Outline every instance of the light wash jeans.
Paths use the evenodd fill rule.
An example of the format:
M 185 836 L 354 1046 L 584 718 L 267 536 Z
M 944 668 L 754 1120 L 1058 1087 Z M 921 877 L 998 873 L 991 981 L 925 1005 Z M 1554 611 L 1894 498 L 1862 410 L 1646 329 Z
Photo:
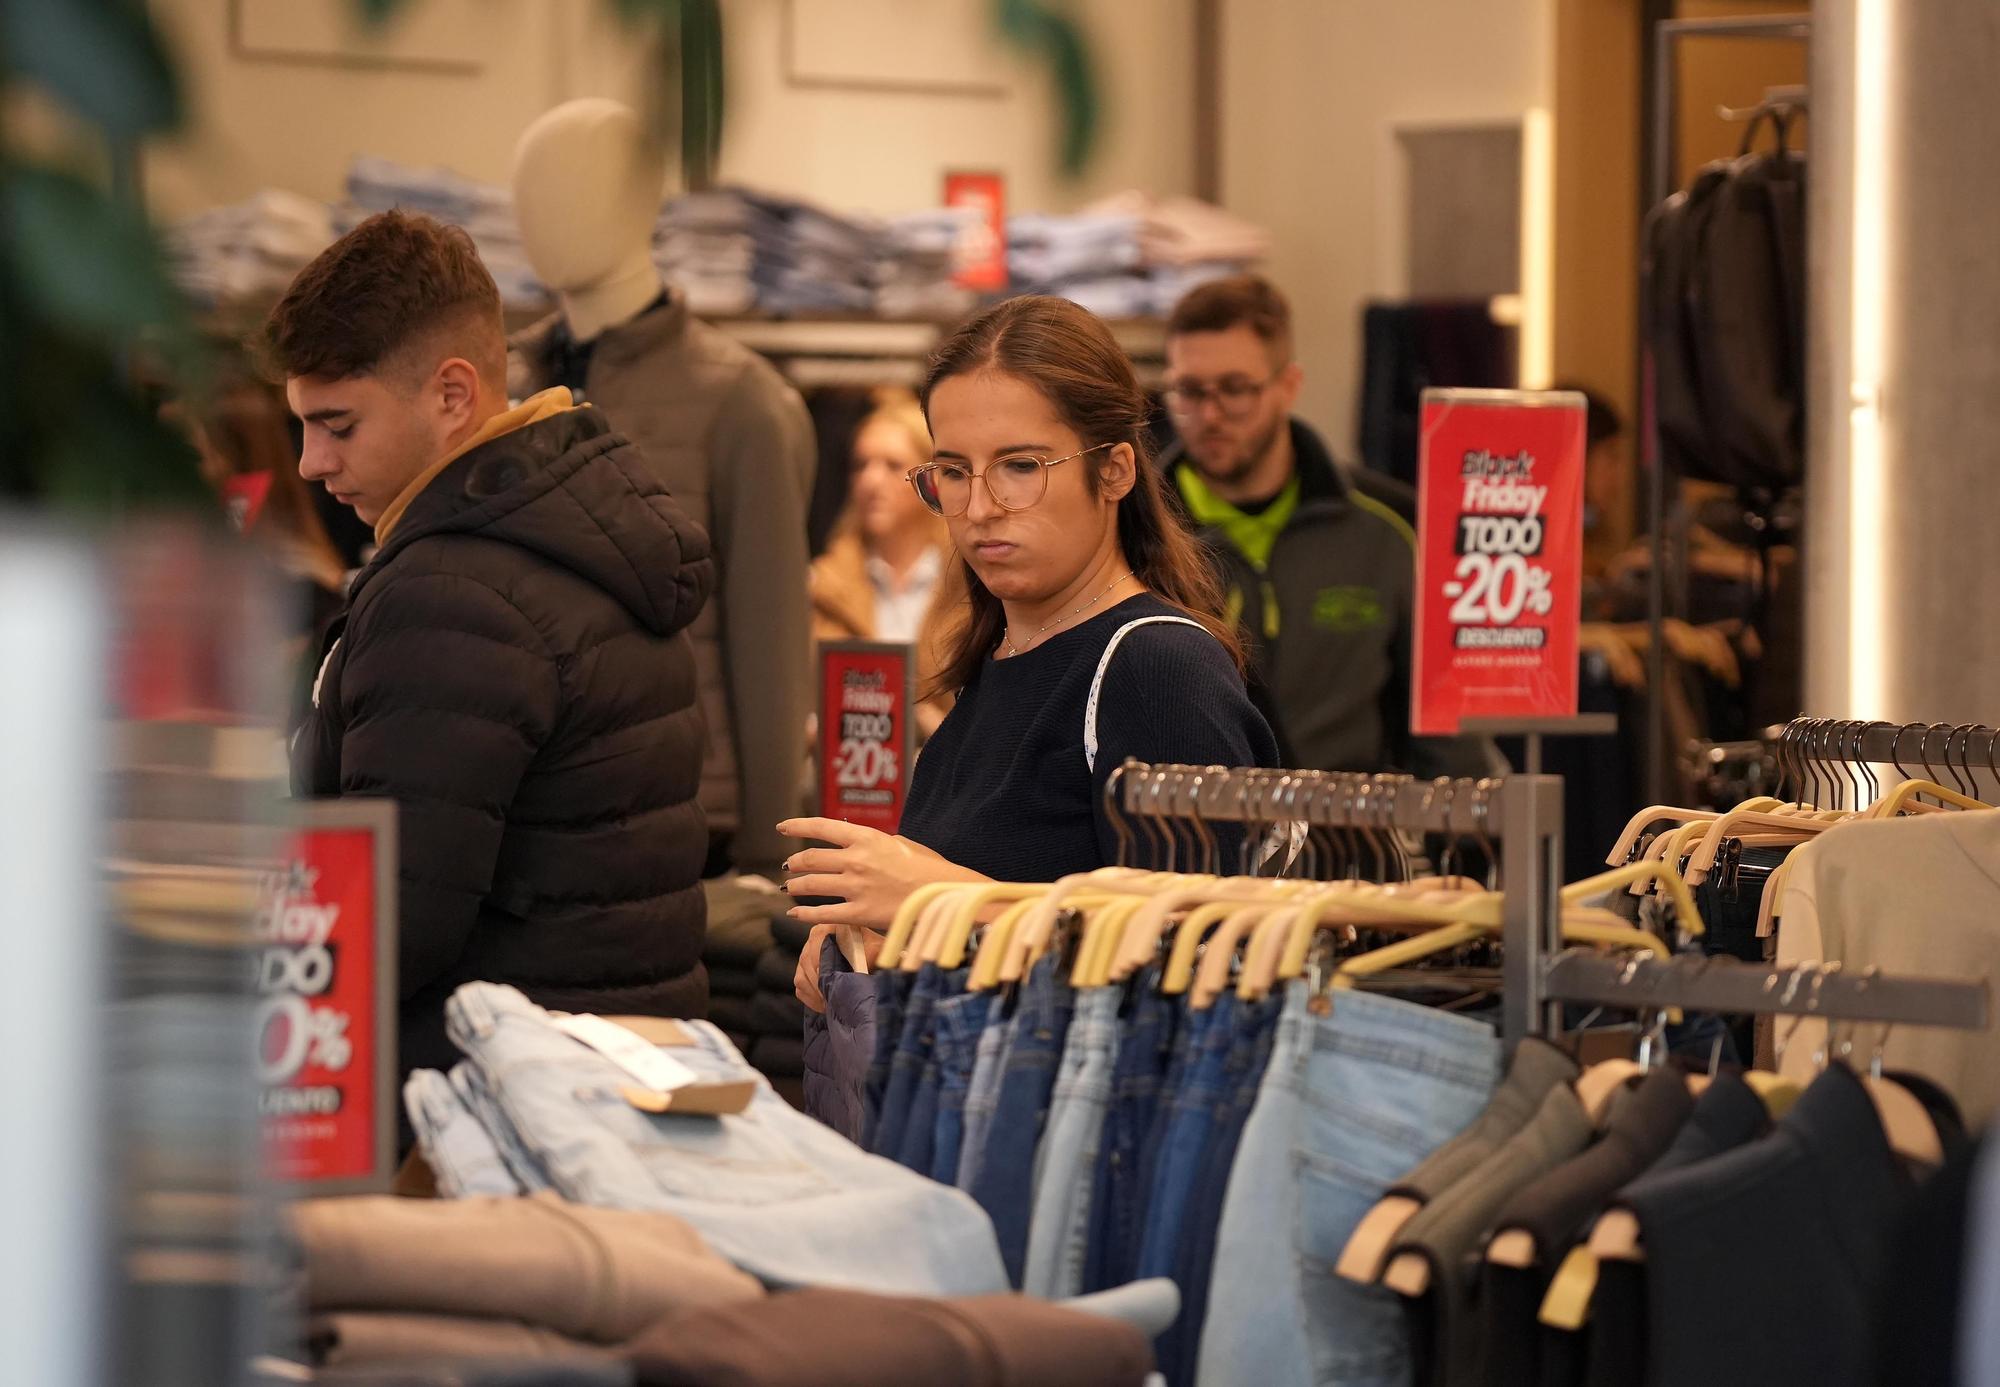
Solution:
M 954 1184 L 961 1189 L 970 1191 L 983 1163 L 986 1140 L 997 1104 L 1000 1085 L 1015 1026 L 1015 1017 L 1005 1014 L 1003 998 L 993 998 L 985 1024 L 976 1044 L 974 1065 L 968 1085 L 963 1114 L 959 1157 Z
M 1200 1387 L 1256 1382 L 1314 1384 L 1320 1387 L 1407 1387 L 1413 1367 L 1395 1293 L 1338 1278 L 1332 1270 L 1359 1220 L 1386 1189 L 1475 1119 L 1498 1081 L 1501 1045 L 1487 1024 L 1396 999 L 1353 990 L 1334 993 L 1329 1017 L 1311 1015 L 1304 982 L 1291 983 L 1272 1053 L 1229 1177 L 1196 1379 Z
M 497 1142 L 443 1073 L 428 1069 L 414 1070 L 404 1084 L 404 1102 L 420 1151 L 432 1171 L 440 1191 L 445 1197 L 518 1196 L 527 1193 L 504 1161 Z
M 446 1076 L 454 1092 L 481 1124 L 494 1143 L 504 1164 L 524 1192 L 531 1194 L 552 1189 L 551 1181 L 524 1145 L 494 1098 L 477 1067 L 468 1061 L 461 1061 Z
M 472 983 L 459 989 L 446 1006 L 448 1032 L 474 1065 L 528 1151 L 562 1196 L 584 1204 L 672 1213 L 698 1229 L 718 1253 L 774 1287 L 833 1286 L 890 1294 L 969 1295 L 1006 1289 L 991 1223 L 970 1197 L 870 1155 L 782 1100 L 711 1024 L 682 1022 L 697 1043 L 667 1052 L 706 1079 L 755 1081 L 756 1095 L 745 1113 L 721 1117 L 641 1113 L 621 1095 L 630 1080 L 620 1067 L 554 1028 L 544 1012 L 504 984 Z
M 1025 1293 L 1044 1298 L 1065 1298 L 1081 1293 L 1087 1252 L 1095 1171 L 1110 1097 L 1119 1031 L 1120 989 L 1102 988 L 1080 994 L 1067 1036 L 1044 1133 L 1037 1151 L 1033 1198 L 1023 1283 Z

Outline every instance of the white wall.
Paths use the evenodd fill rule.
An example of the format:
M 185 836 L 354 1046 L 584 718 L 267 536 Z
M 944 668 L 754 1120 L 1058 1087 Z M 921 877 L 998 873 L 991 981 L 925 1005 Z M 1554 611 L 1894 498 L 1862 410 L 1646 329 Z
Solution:
M 936 204 L 948 168 L 990 168 L 1006 172 L 1014 208 L 1067 208 L 1098 194 L 1135 186 L 1163 194 L 1191 188 L 1192 0 L 1078 0 L 1070 7 L 1090 32 L 1099 67 L 1104 128 L 1100 154 L 1080 184 L 1055 172 L 1055 125 L 1046 77 L 994 46 L 994 71 L 1010 91 L 1001 97 L 806 88 L 790 84 L 784 73 L 784 0 L 730 0 L 724 5 L 728 107 L 722 178 L 809 197 L 835 207 L 891 212 Z M 241 198 L 262 187 L 278 186 L 328 200 L 338 196 L 350 157 L 367 152 L 417 164 L 444 164 L 479 179 L 504 180 L 518 133 L 540 112 L 562 100 L 594 94 L 642 102 L 651 78 L 642 49 L 603 17 L 606 0 L 475 0 L 477 72 L 420 71 L 246 58 L 231 49 L 230 0 L 151 0 L 182 63 L 193 112 L 191 133 L 148 154 L 147 184 L 156 209 L 171 217 Z M 465 0 L 411 0 L 416 7 Z
M 1465 124 L 1523 120 L 1532 108 L 1549 106 L 1552 92 L 1553 9 L 1548 0 L 1229 0 L 1224 9 L 1223 198 L 1232 210 L 1272 229 L 1275 249 L 1267 270 L 1293 300 L 1298 350 L 1308 378 L 1299 411 L 1341 452 L 1353 450 L 1361 367 L 1361 314 L 1368 299 L 1403 294 L 1401 185 L 1393 132 L 1402 124 Z

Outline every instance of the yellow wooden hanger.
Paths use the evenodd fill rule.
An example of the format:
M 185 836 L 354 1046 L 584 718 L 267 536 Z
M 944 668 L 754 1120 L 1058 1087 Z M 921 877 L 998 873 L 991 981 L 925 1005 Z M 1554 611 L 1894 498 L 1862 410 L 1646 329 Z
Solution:
M 1129 921 L 1113 964 L 1113 977 L 1118 980 L 1126 979 L 1156 957 L 1167 930 L 1174 927 L 1173 917 L 1212 900 L 1236 900 L 1263 899 L 1277 883 L 1275 879 L 1239 877 L 1194 876 L 1178 878 L 1174 884 L 1155 893 L 1152 899 Z M 1188 946 L 1191 960 L 1193 945 Z
M 934 962 L 936 957 L 935 949 L 954 907 L 958 890 L 943 892 L 924 908 L 906 946 L 897 962 L 897 967 L 904 973 L 916 973 L 925 962 Z
M 898 909 L 877 959 L 877 967 L 885 971 L 895 968 L 925 908 L 940 896 L 966 884 L 955 882 L 922 884 L 910 892 Z
M 1915 809 L 1919 812 L 1928 807 L 1913 803 L 1918 795 L 1928 795 L 1959 810 L 1986 810 L 1994 807 L 1967 795 L 1929 780 L 1909 780 L 1896 786 L 1857 816 L 1866 819 L 1882 819 L 1895 817 Z
M 1118 866 L 1065 876 L 1046 888 L 1038 910 L 1032 913 L 1014 930 L 1009 949 L 1000 966 L 999 977 L 1004 982 L 1015 982 L 1025 975 L 1030 959 L 1044 951 L 1056 919 L 1070 896 L 1079 892 L 1102 893 L 1142 892 L 1164 875 Z
M 1079 951 L 1071 981 L 1074 988 L 1102 987 L 1110 981 L 1110 967 L 1126 923 L 1145 903 L 1142 897 L 1115 897 L 1086 911 L 1087 923 L 1083 946 Z
M 1195 1011 L 1208 1011 L 1228 987 L 1239 947 L 1254 924 L 1279 907 L 1271 904 L 1237 906 L 1223 921 L 1209 940 L 1194 984 L 1189 993 L 1188 1007 Z
M 927 956 L 934 960 L 941 957 L 941 948 L 946 939 L 969 932 L 983 910 L 992 905 L 1045 897 L 1049 890 L 1048 883 L 1019 883 L 981 882 L 956 884 L 956 888 L 945 897 L 949 907 L 927 926 L 931 932 L 924 935 Z M 907 972 L 910 967 L 907 954 L 901 962 Z
M 1037 907 L 1038 901 L 1032 897 L 1008 905 L 988 927 L 975 957 L 972 972 L 967 984 L 967 991 L 981 992 L 991 990 L 999 984 L 999 972 L 1011 935 L 1023 919 Z

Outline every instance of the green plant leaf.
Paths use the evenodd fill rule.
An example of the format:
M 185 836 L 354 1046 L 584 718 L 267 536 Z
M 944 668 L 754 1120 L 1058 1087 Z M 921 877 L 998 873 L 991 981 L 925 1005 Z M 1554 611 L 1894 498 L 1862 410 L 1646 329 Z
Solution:
M 1099 126 L 1099 102 L 1095 70 L 1086 38 L 1076 24 L 1041 0 L 996 0 L 999 31 L 1009 42 L 1049 65 L 1062 115 L 1058 152 L 1058 166 L 1069 177 L 1082 173 L 1095 149 Z
M 52 435 L 40 463 L 43 495 L 49 502 L 72 510 L 101 512 L 172 505 L 213 509 L 214 499 L 200 478 L 199 461 L 187 440 L 127 391 L 107 382 L 112 387 L 95 392 L 91 408 L 79 415 L 73 426 Z
M 84 180 L 42 168 L 12 164 L 0 173 L 0 239 L 10 250 L 15 281 L 29 307 L 70 331 L 94 335 L 116 347 L 148 328 L 178 328 L 185 320 L 185 304 L 166 271 L 142 211 L 112 200 Z
M 127 140 L 176 126 L 181 116 L 181 92 L 171 63 L 142 0 L 0 0 L 0 67 L 41 84 L 77 114 L 115 140 Z
M 379 26 L 387 23 L 402 9 L 406 7 L 408 0 L 357 0 L 357 4 L 364 22 L 371 25 Z

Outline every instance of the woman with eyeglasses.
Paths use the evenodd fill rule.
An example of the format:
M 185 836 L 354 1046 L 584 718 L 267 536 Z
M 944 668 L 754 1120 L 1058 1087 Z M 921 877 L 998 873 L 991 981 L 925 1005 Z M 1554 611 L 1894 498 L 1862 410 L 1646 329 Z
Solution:
M 1236 766 L 1276 764 L 1276 741 L 1245 691 L 1242 652 L 1211 565 L 1165 497 L 1146 444 L 1147 400 L 1124 353 L 1101 321 L 1067 300 L 1028 296 L 1004 302 L 963 327 L 936 353 L 922 395 L 934 445 L 932 460 L 909 475 L 920 498 L 947 523 L 964 592 L 936 683 L 957 700 L 918 761 L 899 837 L 822 818 L 787 821 L 780 832 L 833 845 L 799 851 L 786 864 L 793 895 L 835 898 L 838 904 L 793 908 L 792 915 L 817 925 L 887 926 L 909 891 L 929 881 L 981 879 L 1043 881 L 1116 863 L 1118 844 L 1103 803 L 1105 783 L 1124 760 Z

